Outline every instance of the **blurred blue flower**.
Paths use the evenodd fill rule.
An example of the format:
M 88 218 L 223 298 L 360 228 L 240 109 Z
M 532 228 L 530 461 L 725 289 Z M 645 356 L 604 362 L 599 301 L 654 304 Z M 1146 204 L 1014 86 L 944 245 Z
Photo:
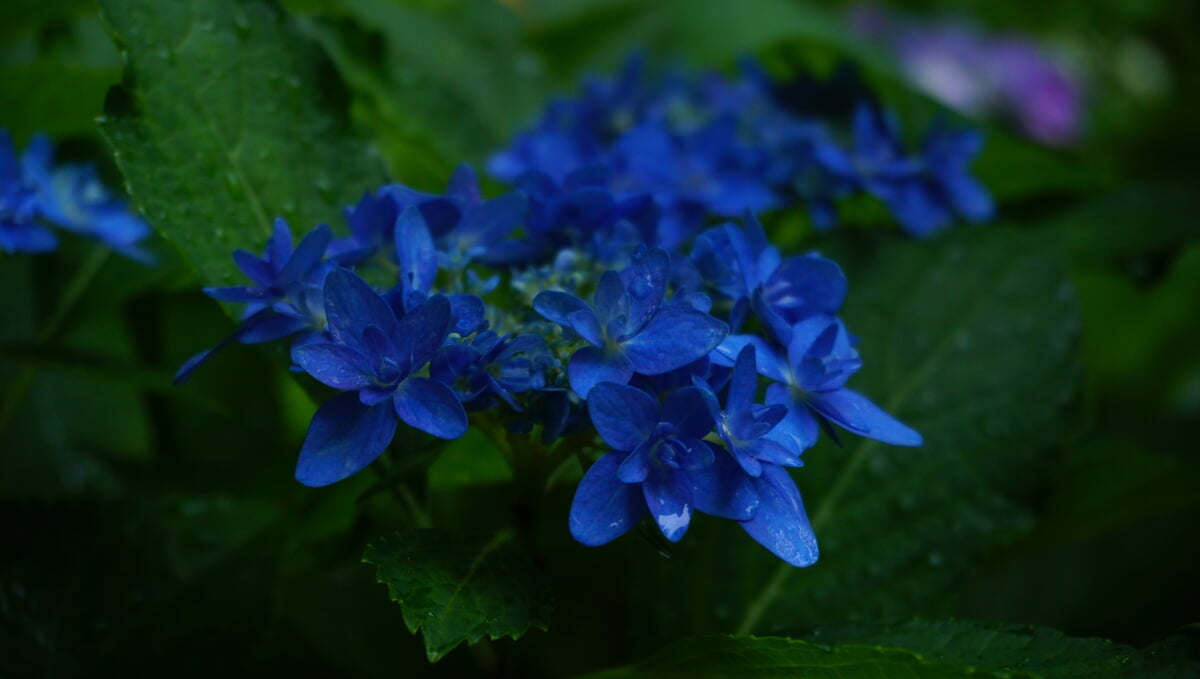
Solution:
M 37 194 L 35 186 L 26 181 L 20 160 L 8 132 L 0 129 L 0 250 L 10 253 L 25 252 L 44 252 L 52 250 L 57 246 L 57 239 L 51 231 L 35 221 L 37 214 Z
M 93 165 L 54 165 L 54 147 L 48 136 L 37 134 L 32 139 L 19 160 L 7 131 L 0 131 L 0 248 L 8 252 L 44 252 L 54 249 L 57 242 L 54 236 L 43 224 L 49 223 L 100 242 L 126 256 L 144 263 L 153 263 L 154 257 L 138 245 L 151 234 L 148 225 L 130 210 L 123 200 L 113 195 L 101 182 Z
M 853 122 L 854 145 L 848 152 L 833 144 L 822 144 L 817 151 L 817 159 L 830 174 L 852 187 L 859 187 L 883 201 L 897 220 L 912 236 L 925 237 L 948 226 L 957 213 L 974 223 L 992 218 L 993 209 L 990 195 L 968 174 L 968 166 L 982 147 L 982 137 L 976 131 L 948 131 L 940 121 L 934 124 L 925 137 L 920 154 L 914 156 L 904 153 L 898 127 L 893 115 L 862 103 L 855 111 Z

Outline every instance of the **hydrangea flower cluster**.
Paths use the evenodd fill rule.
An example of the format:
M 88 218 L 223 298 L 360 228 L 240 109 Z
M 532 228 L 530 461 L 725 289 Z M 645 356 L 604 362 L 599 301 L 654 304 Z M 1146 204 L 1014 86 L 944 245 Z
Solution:
M 783 103 L 782 91 L 755 62 L 743 61 L 741 79 L 730 79 L 714 72 L 697 76 L 675 71 L 659 78 L 648 76 L 642 59 L 634 56 L 614 80 L 589 80 L 580 96 L 553 101 L 536 125 L 489 159 L 489 172 L 526 190 L 579 185 L 571 173 L 599 163 L 610 169 L 604 177 L 589 176 L 589 185 L 605 187 L 618 200 L 650 194 L 663 211 L 651 243 L 673 249 L 695 236 L 713 215 L 732 217 L 795 205 L 806 207 L 816 227 L 827 228 L 837 223 L 835 203 L 845 196 L 863 192 L 879 198 L 908 233 L 922 238 L 949 226 L 958 217 L 974 223 L 990 220 L 995 209 L 989 196 L 969 173 L 969 165 L 982 148 L 982 136 L 976 131 L 950 129 L 938 122 L 928 130 L 916 152 L 907 151 L 894 118 L 867 102 L 857 106 L 850 135 L 826 121 L 796 113 Z
M 523 136 L 514 149 L 497 155 L 493 167 L 514 172 L 524 158 L 537 158 L 543 169 L 524 167 L 512 192 L 486 200 L 470 167 L 457 169 L 443 194 L 426 194 L 398 184 L 381 187 L 345 210 L 348 236 L 336 239 L 328 225 L 319 225 L 295 244 L 289 226 L 280 219 L 262 257 L 238 250 L 233 257 L 251 284 L 205 290 L 213 299 L 246 304 L 243 321 L 229 339 L 187 361 L 176 377 L 181 382 L 223 345 L 289 339 L 293 367 L 338 392 L 317 409 L 299 454 L 295 478 L 309 486 L 324 486 L 352 476 L 384 453 L 402 424 L 446 441 L 462 436 L 473 423 L 562 442 L 557 454 L 598 452 L 576 489 L 568 521 L 572 535 L 584 545 L 600 546 L 624 534 L 647 517 L 669 542 L 682 539 L 697 512 L 735 521 L 753 538 L 789 564 L 806 567 L 817 559 L 817 544 L 789 467 L 800 467 L 802 453 L 834 426 L 897 446 L 920 446 L 922 437 L 846 385 L 862 363 L 839 313 L 848 288 L 839 265 L 815 253 L 786 257 L 770 244 L 757 218 L 747 210 L 738 221 L 709 225 L 709 215 L 774 204 L 778 184 L 767 186 L 759 172 L 780 171 L 764 158 L 751 162 L 735 136 L 724 137 L 730 159 L 743 158 L 738 181 L 716 171 L 706 142 L 693 148 L 697 170 L 710 173 L 715 193 L 670 194 L 668 180 L 685 187 L 688 168 L 677 164 L 654 168 L 654 177 L 631 168 L 639 148 L 678 147 L 681 140 L 655 123 L 619 140 L 626 158 L 608 157 L 562 130 Z M 609 91 L 590 91 L 583 108 L 557 103 L 550 110 L 610 118 L 644 97 L 626 74 Z M 721 81 L 709 85 L 730 100 L 750 95 Z M 881 176 L 871 189 L 889 198 L 903 191 Z M 681 230 L 682 220 L 694 211 L 703 218 Z M 710 140 L 710 120 L 694 131 Z M 847 156 L 822 162 L 855 165 Z
M 57 246 L 57 236 L 47 226 L 52 225 L 96 240 L 133 259 L 149 263 L 153 258 L 138 245 L 150 232 L 148 225 L 128 208 L 122 199 L 113 194 L 102 184 L 93 165 L 54 165 L 54 145 L 46 135 L 35 135 L 19 157 L 7 131 L 0 130 L 0 250 L 9 253 L 27 252 L 34 253 L 53 251 Z

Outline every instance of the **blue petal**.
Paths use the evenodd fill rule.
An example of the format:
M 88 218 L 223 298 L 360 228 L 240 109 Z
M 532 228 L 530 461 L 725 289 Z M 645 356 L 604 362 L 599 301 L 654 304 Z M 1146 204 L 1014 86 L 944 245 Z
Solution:
M 637 388 L 612 382 L 601 382 L 594 387 L 588 396 L 587 407 L 596 430 L 609 446 L 621 451 L 631 451 L 652 435 L 658 421 L 659 405 L 654 398 Z
M 469 211 L 458 226 L 454 234 L 459 240 L 460 246 L 464 252 L 473 254 L 477 249 L 481 250 L 506 236 L 522 223 L 529 201 L 524 195 L 517 193 L 510 193 L 484 203 Z
M 816 443 L 819 436 L 819 426 L 809 407 L 803 402 L 795 400 L 788 387 L 781 384 L 772 384 L 767 389 L 766 402 L 770 404 L 781 404 L 787 406 L 787 414 L 765 437 L 779 443 L 797 456 Z
M 240 270 L 256 284 L 261 287 L 269 287 L 274 283 L 275 273 L 269 262 L 263 260 L 244 250 L 238 249 L 233 254 L 234 260 Z
M 304 485 L 315 487 L 328 485 L 348 477 L 374 461 L 390 443 L 395 433 L 396 419 L 390 408 L 383 406 L 366 406 L 360 403 L 356 393 L 345 393 L 335 396 L 320 407 L 313 417 L 298 459 L 295 478 Z
M 436 276 L 437 263 L 434 243 L 428 226 L 419 206 L 415 205 L 409 207 L 402 212 L 395 225 L 395 240 L 398 259 L 401 271 L 401 281 L 406 299 L 411 292 L 429 293 L 432 289 Z
M 639 327 L 651 317 L 662 303 L 665 293 L 669 274 L 670 258 L 666 251 L 661 248 L 655 248 L 636 258 L 634 264 L 625 269 L 621 274 L 623 285 L 628 294 L 629 318 L 627 323 L 629 327 Z
M 571 388 L 580 396 L 586 399 L 593 387 L 602 382 L 614 382 L 622 385 L 628 383 L 634 373 L 633 367 L 622 353 L 609 354 L 599 348 L 586 346 L 577 350 L 572 356 L 568 365 L 568 375 Z
M 332 232 L 327 225 L 322 224 L 315 228 L 303 238 L 279 274 L 278 281 L 285 282 L 294 282 L 302 280 L 322 259 L 329 244 L 332 239 Z
M 635 484 L 626 484 L 617 479 L 617 470 L 627 455 L 623 453 L 611 452 L 602 457 L 588 469 L 576 490 L 569 515 L 569 525 L 572 536 L 581 543 L 588 546 L 601 546 L 630 531 L 646 513 L 646 506 L 640 487 Z
M 648 477 L 650 470 L 650 456 L 654 444 L 649 441 L 642 441 L 633 450 L 617 470 L 617 476 L 623 483 L 632 484 L 640 484 Z
M 343 345 L 320 343 L 295 346 L 291 351 L 292 360 L 309 374 L 322 383 L 337 389 L 348 390 L 358 390 L 373 383 L 375 375 L 370 361 L 358 351 Z
M 969 221 L 974 222 L 981 222 L 990 220 L 994 216 L 995 206 L 990 194 L 977 182 L 965 174 L 956 174 L 949 177 L 943 177 L 943 188 L 947 193 L 951 203 L 956 211 Z
M 747 343 L 738 353 L 731 377 L 726 400 L 726 410 L 732 413 L 750 412 L 758 387 L 758 382 L 756 358 L 756 349 L 753 343 Z
M 260 303 L 266 301 L 270 302 L 275 300 L 274 296 L 261 289 L 242 286 L 220 288 L 208 287 L 203 288 L 203 293 L 216 301 L 240 303 Z
M 456 167 L 447 185 L 446 196 L 462 201 L 465 205 L 475 205 L 482 201 L 482 197 L 475 172 L 469 164 L 464 163 Z
M 467 415 L 462 405 L 449 387 L 437 381 L 420 377 L 406 379 L 399 387 L 394 397 L 394 407 L 401 420 L 413 427 L 437 437 L 450 440 L 460 438 L 468 429 Z
M 789 367 L 772 345 L 762 338 L 755 335 L 728 335 L 710 355 L 712 362 L 716 365 L 724 367 L 733 367 L 739 354 L 746 345 L 753 344 L 756 349 L 756 366 L 759 373 L 778 382 L 788 382 Z
M 219 351 L 236 339 L 236 333 L 222 340 L 217 345 L 202 351 L 191 357 L 179 368 L 173 378 L 173 385 L 179 386 L 187 382 L 197 369 L 206 362 Z
M 551 290 L 539 293 L 533 301 L 533 308 L 546 319 L 564 326 L 570 326 L 568 318 L 571 313 L 589 308 L 585 301 L 564 292 Z
M 602 275 L 597 287 L 594 298 L 596 315 L 601 324 L 605 325 L 619 318 L 628 316 L 628 300 L 626 296 L 626 290 L 619 273 L 612 271 L 606 271 Z
M 6 221 L 0 218 L 0 251 L 11 253 L 25 252 L 30 253 L 48 252 L 54 250 L 58 243 L 56 236 L 49 230 L 35 224 L 22 222 Z
M 567 318 L 570 327 L 586 341 L 596 347 L 605 346 L 604 335 L 595 313 L 590 309 L 585 308 L 570 313 Z
M 739 523 L 749 535 L 781 559 L 793 566 L 806 567 L 816 562 L 819 553 L 816 538 L 804 509 L 800 494 L 792 478 L 785 469 L 769 464 L 763 466 L 763 475 L 755 481 L 760 505 L 753 519 Z
M 741 521 L 748 520 L 754 517 L 759 505 L 758 493 L 751 477 L 725 451 L 717 450 L 713 464 L 701 469 L 690 472 L 688 478 L 692 485 L 693 497 L 697 510 L 710 515 Z
M 450 313 L 450 305 L 445 296 L 435 295 L 408 313 L 399 321 L 397 332 L 393 337 L 398 349 L 403 353 L 410 353 L 412 358 L 411 370 L 418 370 L 432 358 L 446 338 L 451 320 Z
M 764 284 L 764 300 L 791 322 L 795 322 L 811 312 L 836 313 L 844 302 L 848 286 L 847 280 L 840 267 L 835 262 L 820 256 L 810 254 L 788 258 L 783 261 Z
M 714 350 L 728 334 L 728 326 L 723 322 L 707 314 L 683 306 L 670 306 L 660 309 L 637 335 L 623 342 L 626 354 L 637 372 L 649 375 L 661 374 L 690 363 Z
M 704 397 L 703 389 L 693 386 L 689 386 L 673 392 L 664 402 L 661 409 L 661 420 L 675 424 L 678 437 L 683 438 L 701 439 L 711 432 L 714 425 L 714 421 Z
M 755 459 L 761 463 L 769 463 L 782 466 L 795 467 L 804 466 L 798 455 L 797 449 L 790 448 L 777 441 L 764 437 L 753 442 L 752 453 Z M 758 473 L 753 473 L 752 476 L 759 476 L 761 472 L 761 464 Z
M 268 342 L 292 335 L 309 327 L 309 321 L 294 316 L 279 314 L 270 309 L 266 309 L 245 319 L 236 333 L 237 341 L 246 344 L 252 344 Z
M 904 446 L 920 446 L 923 442 L 922 436 L 917 432 L 885 412 L 865 397 L 847 388 L 826 392 L 810 393 L 809 402 L 815 410 L 833 422 L 857 434 L 886 443 Z
M 347 269 L 336 269 L 327 276 L 324 285 L 324 306 L 331 333 L 337 341 L 352 345 L 360 342 L 365 328 L 369 325 L 376 325 L 388 335 L 394 336 L 397 324 L 395 314 L 385 300 L 357 275 Z
M 651 474 L 642 485 L 644 496 L 652 518 L 666 539 L 675 543 L 684 536 L 690 523 L 691 515 L 694 508 L 691 485 L 688 479 L 689 473 L 670 469 L 663 469 Z
M 287 223 L 283 218 L 279 217 L 274 221 L 272 235 L 268 240 L 264 258 L 273 266 L 272 280 L 275 276 L 275 272 L 282 270 L 293 254 L 293 239 L 291 231 Z
M 485 317 L 486 307 L 482 299 L 474 294 L 460 293 L 448 295 L 453 321 L 452 331 L 463 336 L 482 330 L 488 325 Z

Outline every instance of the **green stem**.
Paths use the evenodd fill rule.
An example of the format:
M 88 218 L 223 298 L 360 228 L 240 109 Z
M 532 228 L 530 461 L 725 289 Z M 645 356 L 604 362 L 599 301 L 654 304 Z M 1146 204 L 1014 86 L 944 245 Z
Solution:
M 35 337 L 37 343 L 48 343 L 57 339 L 65 321 L 73 311 L 103 265 L 111 255 L 112 250 L 105 248 L 96 248 L 89 254 L 68 284 L 62 297 Z
M 51 344 L 59 338 L 65 323 L 75 309 L 97 274 L 111 254 L 111 249 L 98 247 L 93 250 L 71 278 L 53 310 L 34 334 L 34 339 L 37 344 Z M 19 409 L 19 404 L 24 402 L 27 392 L 33 385 L 36 369 L 33 365 L 27 364 L 20 367 L 18 372 L 5 388 L 4 400 L 0 405 L 0 440 L 3 439 L 13 418 Z

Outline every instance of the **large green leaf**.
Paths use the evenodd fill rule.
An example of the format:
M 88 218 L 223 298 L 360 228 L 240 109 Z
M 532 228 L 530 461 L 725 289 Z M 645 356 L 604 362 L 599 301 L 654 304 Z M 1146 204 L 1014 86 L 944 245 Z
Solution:
M 124 83 L 109 92 L 103 129 L 115 151 L 133 199 L 153 225 L 185 254 L 208 284 L 232 282 L 232 251 L 238 247 L 260 251 L 276 216 L 286 217 L 296 231 L 304 232 L 321 222 L 340 222 L 340 209 L 383 181 L 380 163 L 366 145 L 353 137 L 347 123 L 345 91 L 319 49 L 299 35 L 292 19 L 267 0 L 174 1 L 112 0 L 100 4 L 127 63 Z
M 544 102 L 538 59 L 521 44 L 519 26 L 509 11 L 498 3 L 481 3 L 458 0 L 435 3 L 399 3 L 382 0 L 321 0 L 293 3 L 320 11 L 324 18 L 309 25 L 313 34 L 324 45 L 356 94 L 357 110 L 376 133 L 396 175 L 407 183 L 440 190 L 455 165 L 464 162 L 480 163 L 489 153 L 505 144 L 518 127 L 528 124 Z
M 1066 679 L 1133 677 L 1194 677 L 1199 669 L 1196 645 L 1182 637 L 1171 639 L 1143 651 L 1099 639 L 1066 637 L 1058 631 L 1042 628 L 957 621 L 915 621 L 899 625 L 865 624 L 819 630 L 807 641 L 775 637 L 701 636 L 680 641 L 635 664 L 589 676 L 593 679 L 614 679 L 618 677 L 789 677 L 850 679 L 884 677 L 1052 677 Z
M 753 597 L 741 631 L 804 627 L 848 617 L 909 614 L 942 597 L 978 558 L 1029 526 L 1034 516 L 1029 494 L 1054 468 L 1044 456 L 1046 446 L 1064 435 L 1064 411 L 1078 388 L 1078 311 L 1074 293 L 1057 253 L 1042 240 L 997 226 L 980 231 L 960 230 L 934 243 L 912 243 L 883 248 L 861 262 L 847 261 L 852 289 L 844 312 L 849 329 L 858 336 L 865 367 L 849 384 L 922 433 L 926 443 L 920 448 L 898 448 L 855 437 L 843 451 L 827 445 L 810 452 L 798 475 L 823 552 L 816 566 L 801 571 L 781 565 Z
M 873 679 L 880 677 L 902 677 L 930 679 L 1005 677 L 1029 676 L 992 672 L 978 668 L 972 664 L 949 663 L 927 658 L 906 649 L 864 645 L 826 646 L 787 638 L 765 637 L 703 636 L 678 642 L 647 658 L 630 666 L 590 675 L 588 679 L 647 678 L 738 678 Z
M 814 631 L 809 640 L 822 643 L 876 644 L 910 649 L 932 660 L 956 664 L 968 664 L 1008 672 L 1026 672 L 1063 679 L 1087 679 L 1109 677 L 1194 677 L 1200 670 L 1200 647 L 1183 637 L 1172 638 L 1143 650 L 1101 639 L 1069 637 L 1053 629 L 1020 625 L 985 623 L 956 620 L 915 620 L 896 625 L 873 623 L 851 624 Z
M 531 625 L 547 630 L 551 608 L 548 588 L 535 569 L 527 553 L 513 541 L 514 535 L 507 531 L 496 534 L 414 530 L 382 538 L 367 548 L 363 561 L 378 566 L 378 580 L 388 586 L 392 599 L 401 604 L 405 623 L 413 633 L 422 630 L 429 660 L 435 662 L 463 641 L 474 643 L 487 636 L 495 640 L 507 635 L 518 639 Z

